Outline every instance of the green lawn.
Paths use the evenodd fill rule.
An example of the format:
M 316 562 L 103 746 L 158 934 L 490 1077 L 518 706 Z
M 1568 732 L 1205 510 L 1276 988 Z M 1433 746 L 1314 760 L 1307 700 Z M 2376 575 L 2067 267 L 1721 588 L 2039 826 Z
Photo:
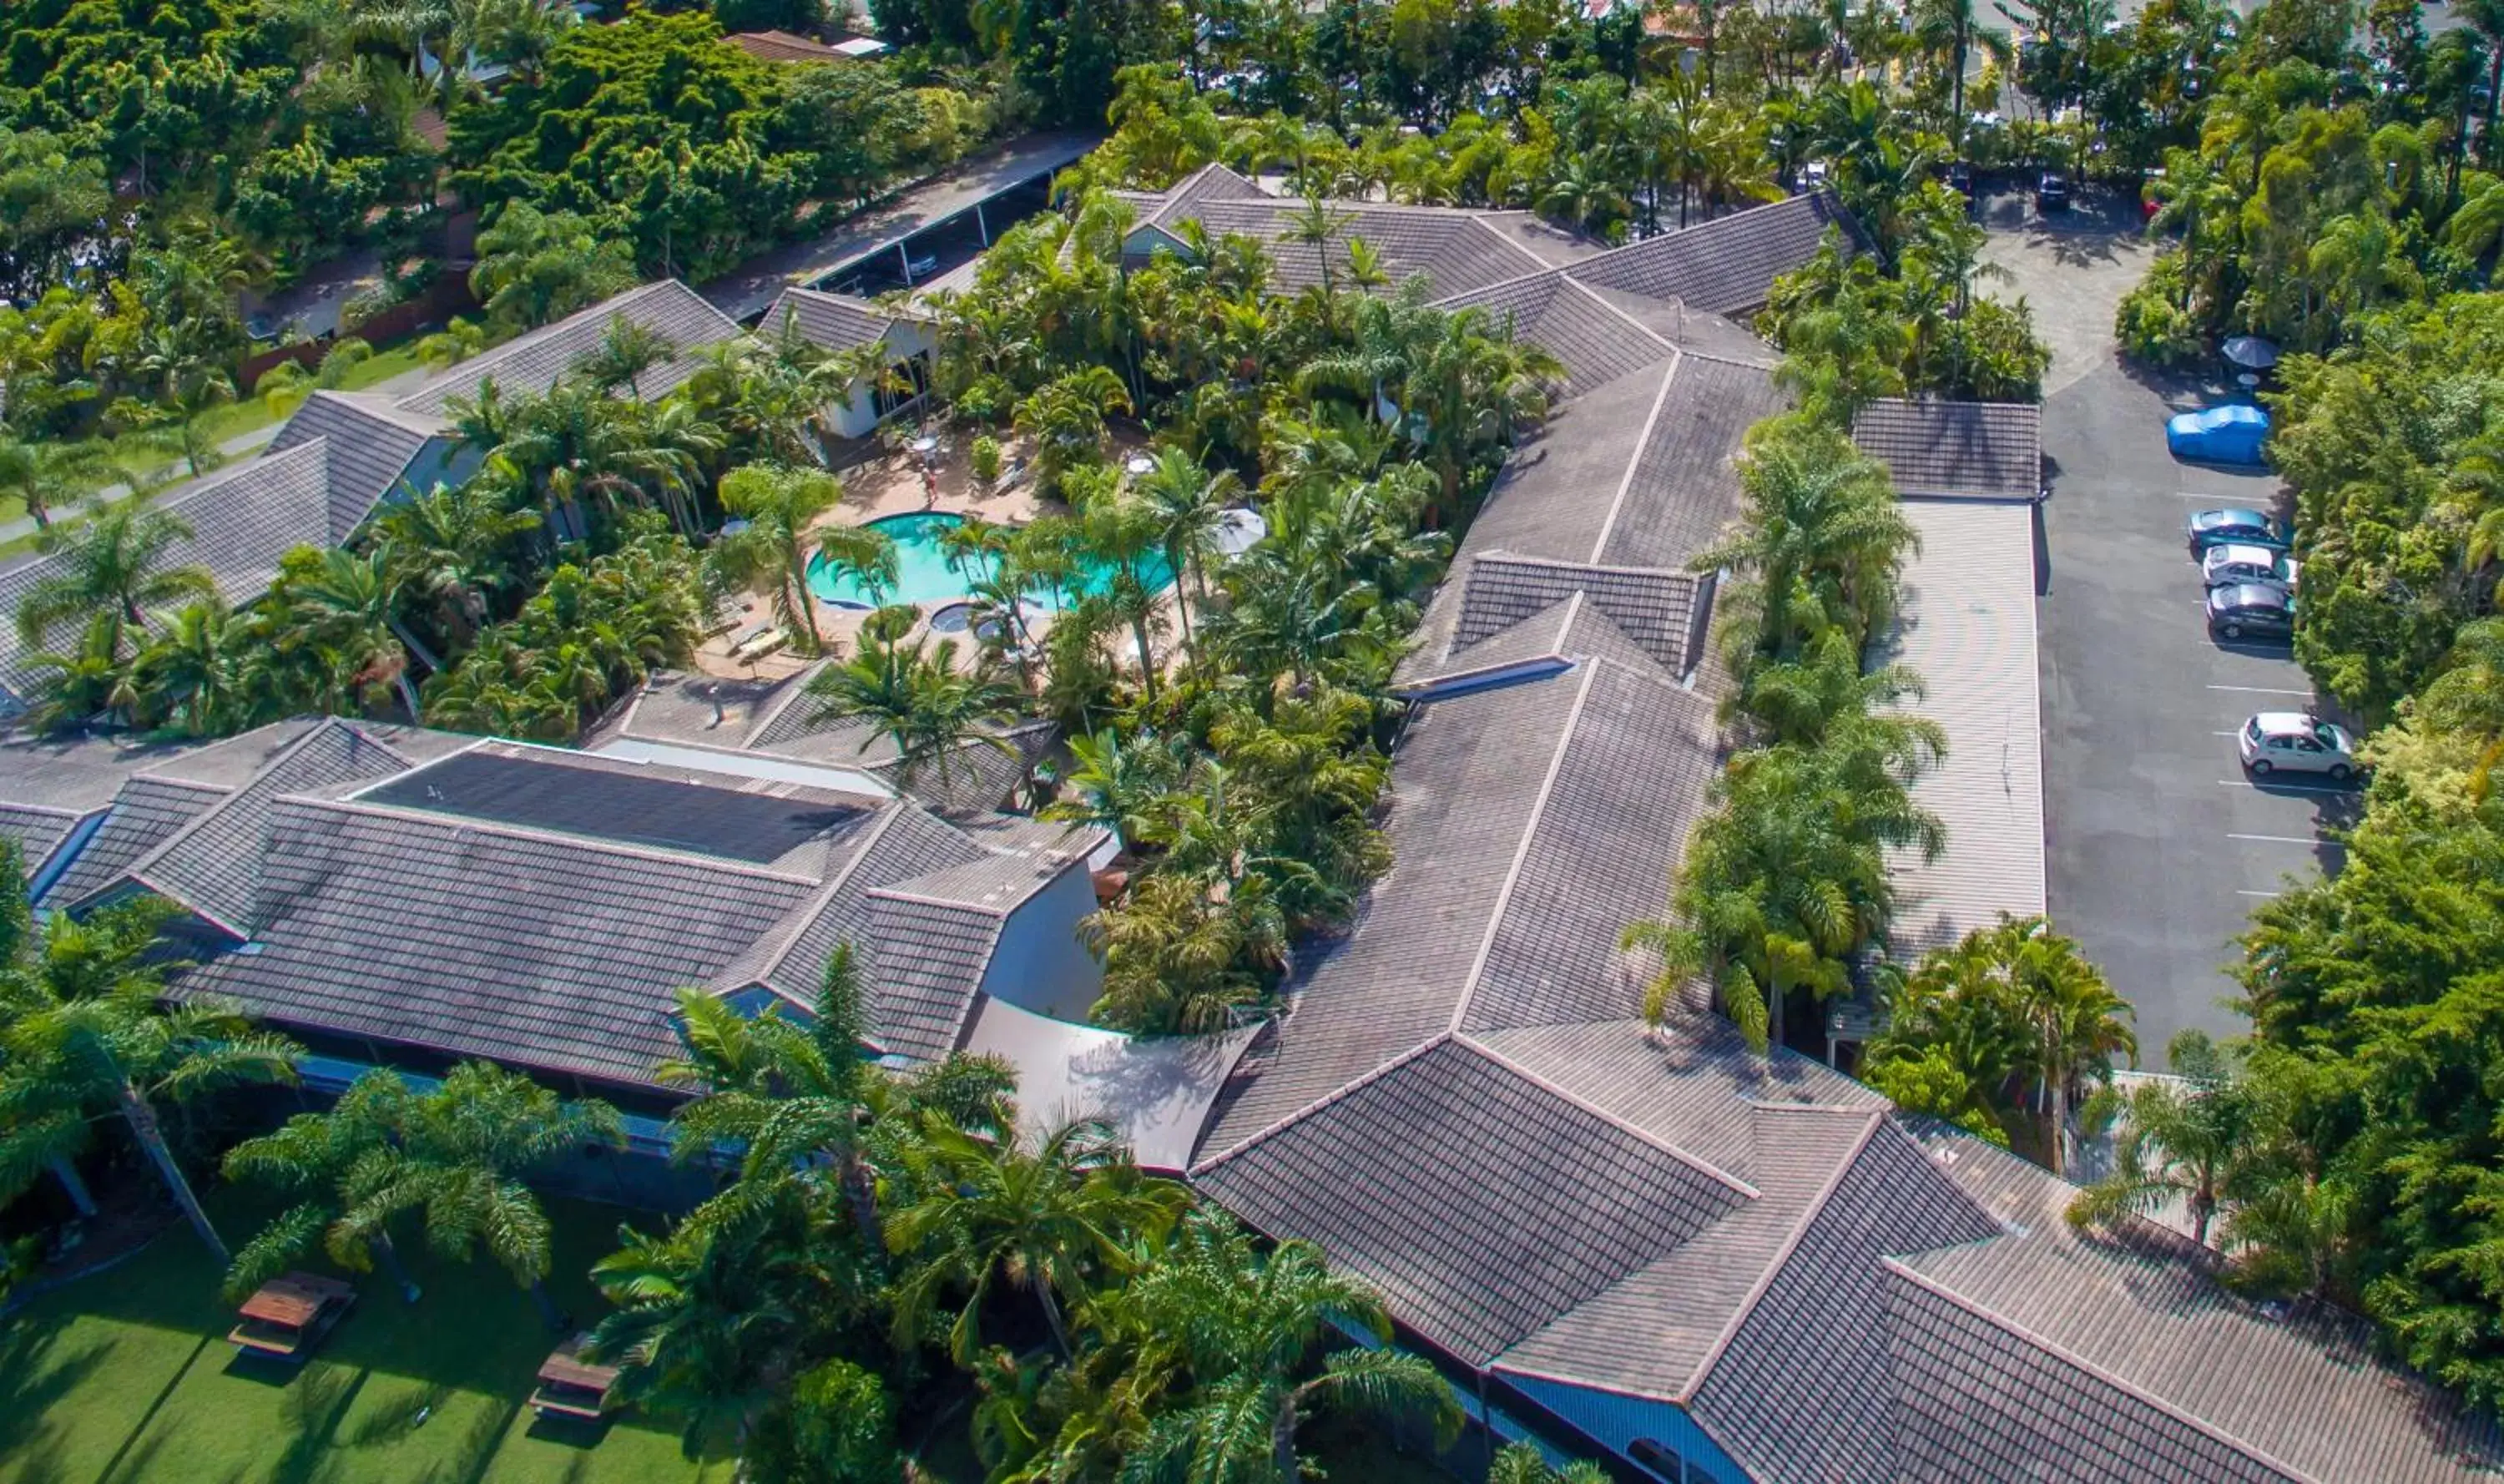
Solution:
M 144 478 L 170 472 L 184 478 L 179 436 L 169 430 L 160 430 L 108 441 L 108 458 L 122 479 Z M 238 399 L 204 412 L 197 423 L 198 442 L 208 449 L 279 421 L 249 387 L 238 388 Z M 361 391 L 423 366 L 413 341 L 375 354 L 347 372 L 342 379 L 340 390 Z M 0 518 L 22 511 L 0 510 Z
M 728 1484 L 735 1467 L 724 1449 L 694 1461 L 683 1456 L 674 1429 L 631 1416 L 600 1430 L 538 1423 L 523 1403 L 550 1342 L 524 1294 L 491 1266 L 414 1263 L 426 1295 L 410 1308 L 378 1276 L 358 1279 L 364 1297 L 312 1362 L 299 1369 L 238 1359 L 224 1339 L 232 1310 L 217 1296 L 214 1265 L 186 1228 L 173 1229 L 130 1262 L 44 1297 L 0 1329 L 0 1484 L 352 1484 L 356 1481 L 460 1484 L 490 1480 L 541 1484 Z M 613 1248 L 617 1209 L 558 1203 L 554 1294 L 585 1325 L 599 1313 L 599 1300 L 582 1275 L 593 1258 Z M 231 1213 L 230 1241 L 249 1233 L 249 1221 Z

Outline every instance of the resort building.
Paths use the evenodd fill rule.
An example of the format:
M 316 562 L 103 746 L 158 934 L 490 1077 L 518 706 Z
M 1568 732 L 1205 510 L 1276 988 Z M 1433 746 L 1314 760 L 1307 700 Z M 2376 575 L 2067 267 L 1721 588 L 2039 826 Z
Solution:
M 861 955 L 874 1050 L 904 1064 L 973 1049 L 1012 1059 L 1029 1111 L 1115 1118 L 1142 1155 L 1272 1238 L 1305 1238 L 1388 1298 L 1404 1342 L 1442 1364 L 1490 1445 L 1520 1436 L 1672 1484 L 2003 1480 L 2454 1481 L 2488 1475 L 2502 1457 L 2490 1426 L 2369 1357 L 2359 1324 L 2326 1309 L 2285 1314 L 2227 1294 L 2206 1251 L 2154 1221 L 2108 1237 L 2069 1227 L 2067 1183 L 1786 1050 L 1760 1057 L 1695 995 L 1653 1025 L 1641 1013 L 1654 965 L 1619 947 L 1625 925 L 1655 915 L 1725 757 L 1711 624 L 1720 579 L 1695 566 L 1741 513 L 1740 440 L 1787 399 L 1743 316 L 1848 223 L 1825 195 L 1801 196 L 1608 252 L 1510 214 L 1348 204 L 1345 230 L 1320 249 L 1289 240 L 1288 203 L 1214 167 L 1137 206 L 1134 252 L 1191 251 L 1186 222 L 1270 238 L 1284 289 L 1338 271 L 1351 236 L 1560 359 L 1571 395 L 1497 479 L 1395 679 L 1408 703 L 1385 820 L 1396 859 L 1345 936 L 1302 955 L 1283 1015 L 1223 1037 L 1143 1043 L 1079 1024 L 1097 980 L 1076 936 L 1104 837 L 997 811 L 1015 777 L 935 787 L 860 731 L 817 722 L 805 679 L 660 678 L 575 751 L 325 720 L 291 723 L 206 747 L 151 752 L 101 740 L 0 746 L 0 826 L 27 848 L 44 907 L 74 910 L 145 890 L 178 903 L 199 959 L 177 992 L 228 996 L 339 1059 L 422 1066 L 486 1055 L 657 1114 L 678 990 L 802 1010 L 837 943 Z M 1947 858 L 1904 875 L 1907 950 L 2043 904 L 2032 503 L 2042 480 L 2032 408 L 1874 407 L 1857 436 L 1895 472 L 1924 541 L 1893 644 L 1924 673 L 1953 761 L 1922 793 L 1952 826 Z M 859 310 L 790 297 L 792 324 L 869 344 Z M 966 758 L 1024 760 L 1020 734 Z

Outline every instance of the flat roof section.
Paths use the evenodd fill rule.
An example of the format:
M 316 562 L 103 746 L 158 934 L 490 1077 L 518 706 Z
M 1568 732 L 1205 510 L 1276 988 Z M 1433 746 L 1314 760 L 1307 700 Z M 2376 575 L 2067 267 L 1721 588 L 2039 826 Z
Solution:
M 1893 862 L 1899 897 L 1895 954 L 1905 961 L 1996 920 L 2001 911 L 2020 917 L 2046 912 L 2045 856 L 2033 505 L 1905 500 L 1898 507 L 1920 535 L 1921 551 L 1908 560 L 1901 577 L 1901 612 L 1885 658 L 1910 666 L 1924 680 L 1928 693 L 1908 707 L 1938 722 L 1947 731 L 1947 758 L 1913 786 L 1914 799 L 1947 825 L 1947 850 L 1935 864 L 1903 854 Z
M 788 287 L 812 287 L 875 253 L 892 252 L 900 243 L 1040 176 L 1052 174 L 1081 159 L 1101 141 L 1099 133 L 1057 132 L 1030 135 L 966 161 L 949 173 L 900 193 L 884 205 L 850 218 L 828 233 L 759 256 L 701 289 L 704 296 L 722 312 L 744 323 L 765 312 Z
M 362 793 L 359 801 L 758 864 L 772 863 L 817 835 L 858 820 L 884 801 L 865 798 L 852 800 L 784 784 L 766 790 L 735 779 L 707 780 L 687 771 L 643 773 L 638 766 L 490 745 L 460 753 Z

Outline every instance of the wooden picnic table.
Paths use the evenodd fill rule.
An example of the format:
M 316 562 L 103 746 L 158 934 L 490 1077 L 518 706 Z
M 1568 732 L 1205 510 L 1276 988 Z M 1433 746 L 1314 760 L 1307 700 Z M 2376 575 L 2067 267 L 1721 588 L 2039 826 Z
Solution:
M 356 1299 L 355 1289 L 344 1281 L 293 1271 L 267 1282 L 239 1307 L 240 1323 L 229 1332 L 228 1341 L 249 1352 L 288 1360 L 299 1360 L 308 1355 Z
M 582 1356 L 592 1337 L 587 1331 L 571 1337 L 556 1348 L 538 1371 L 539 1388 L 530 1397 L 530 1406 L 542 1415 L 553 1414 L 584 1420 L 599 1420 L 609 1409 L 609 1395 L 616 1380 L 620 1367 L 586 1361 Z

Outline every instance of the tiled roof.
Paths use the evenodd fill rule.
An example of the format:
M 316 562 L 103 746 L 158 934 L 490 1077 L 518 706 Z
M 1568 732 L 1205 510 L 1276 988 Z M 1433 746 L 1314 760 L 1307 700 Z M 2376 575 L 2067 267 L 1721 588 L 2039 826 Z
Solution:
M 1542 346 L 1565 364 L 1571 390 L 1584 392 L 1632 373 L 1668 356 L 1673 347 L 1561 270 L 1551 269 L 1524 278 L 1443 298 L 1438 307 L 1480 309 L 1496 329 L 1511 325 L 1513 338 Z
M 2491 1479 L 2504 1465 L 2492 1420 L 2464 1413 L 2450 1398 L 2377 1362 L 2369 1328 L 2354 1317 L 2319 1307 L 2274 1315 L 2225 1292 L 2207 1276 L 2206 1263 L 2181 1258 L 2188 1241 L 2142 1227 L 2130 1242 L 2074 1233 L 2061 1217 L 2074 1190 L 2038 1167 L 1948 1129 L 1927 1133 L 1932 1160 L 2016 1235 L 1987 1243 L 1909 1255 L 1890 1264 L 1891 1347 L 1906 1393 L 1896 1425 L 1904 1477 L 2011 1476 L 1999 1462 L 2027 1459 L 2025 1476 L 2075 1481 L 2115 1476 L 2391 1481 L 2412 1484 Z M 2227 1453 L 2224 1441 L 2278 1465 L 2277 1472 Z
M 866 901 L 876 988 L 874 1023 L 882 1046 L 888 1052 L 935 1061 L 956 1049 L 1001 931 L 1003 915 L 988 909 L 899 894 L 911 888 L 909 881 L 903 888 L 871 890 Z
M 776 29 L 733 33 L 722 38 L 724 42 L 760 60 L 772 62 L 826 63 L 851 61 L 850 54 L 826 45 Z
M 17 846 L 21 871 L 31 880 L 87 815 L 76 811 L 39 806 L 0 802 L 0 838 L 6 838 Z
M 655 398 L 678 386 L 701 366 L 703 349 L 742 334 L 740 326 L 674 278 L 646 284 L 523 335 L 458 365 L 400 400 L 402 411 L 444 416 L 453 397 L 472 397 L 491 379 L 504 393 L 544 393 L 569 371 L 596 351 L 614 318 L 651 329 L 675 346 L 674 358 L 644 373 L 639 390 L 645 398 Z
M 633 1084 L 649 1083 L 653 1064 L 678 1046 L 667 1018 L 675 986 L 703 983 L 810 895 L 812 881 L 735 863 L 352 803 L 283 797 L 270 805 L 251 949 L 211 958 L 179 982 L 184 996 L 220 995 L 281 1024 Z
M 1566 1099 L 1459 1038 L 1446 1037 L 1339 1094 L 1326 1109 L 1284 1124 L 1193 1171 L 1200 1187 L 1264 1232 L 1319 1241 L 1337 1267 L 1379 1289 L 1405 1322 L 1441 1347 L 1477 1364 L 1690 1238 L 1748 1198 L 1743 1192 L 1627 1126 Z
M 1807 264 L 1830 228 L 1857 244 L 1859 231 L 1835 198 L 1822 191 L 1752 208 L 1709 223 L 1638 242 L 1569 266 L 1565 271 L 1587 284 L 1625 291 L 1721 315 L 1735 315 L 1764 304 L 1774 279 Z
M 782 334 L 786 322 L 812 344 L 828 351 L 842 351 L 881 341 L 897 319 L 872 302 L 853 296 L 795 287 L 784 291 L 759 323 L 758 333 L 770 338 Z
M 399 775 L 413 766 L 408 758 L 345 722 L 326 718 L 287 747 L 254 782 L 224 798 L 130 865 L 118 881 L 150 889 L 178 903 L 240 941 L 251 936 L 261 872 L 265 856 L 264 835 L 270 807 L 281 797 L 326 791 Z
M 1647 656 L 1672 675 L 1684 674 L 1698 658 L 1709 585 L 1705 578 L 1682 571 L 1590 566 L 1524 558 L 1491 551 L 1473 560 L 1463 580 L 1458 618 L 1451 644 L 1455 658 L 1466 654 L 1470 647 L 1578 592 L 1586 595 L 1589 607 L 1607 618 Z
M 1927 399 L 1871 402 L 1854 421 L 1853 439 L 1863 452 L 1886 466 L 1899 496 L 2032 501 L 2041 491 L 2040 404 L 1966 402 Z
M 1715 544 L 1740 517 L 1743 497 L 1735 461 L 1749 428 L 1788 407 L 1790 401 L 1763 368 L 1687 352 L 1680 358 L 1629 477 L 1616 499 L 1608 530 L 1595 560 L 1616 566 L 1686 569 L 1695 557 Z
M 104 820 L 69 867 L 36 905 L 54 910 L 81 900 L 119 878 L 128 866 L 228 795 L 226 789 L 175 779 L 141 776 L 130 778 L 121 789 Z
M 1475 212 L 1336 201 L 1330 208 L 1340 221 L 1328 248 L 1335 275 L 1344 281 L 1348 238 L 1361 238 L 1380 256 L 1386 273 L 1394 284 L 1423 272 L 1440 295 L 1487 288 L 1550 266 L 1511 232 L 1479 222 Z M 1156 225 L 1196 219 L 1211 237 L 1232 233 L 1263 239 L 1271 257 L 1275 288 L 1288 293 L 1321 282 L 1322 248 L 1290 240 L 1290 219 L 1305 205 L 1301 201 L 1263 196 L 1256 198 L 1200 198 L 1158 215 Z
M 286 422 L 268 447 L 274 453 L 321 438 L 327 446 L 328 531 L 305 538 L 311 544 L 342 544 L 402 478 L 409 466 L 429 440 L 445 431 L 440 418 L 401 410 L 385 397 L 319 390 L 310 396 Z
M 1262 201 L 1271 199 L 1258 185 L 1220 162 L 1213 161 L 1191 174 L 1156 198 L 1156 205 L 1139 218 L 1143 224 L 1162 224 L 1188 217 L 1202 203 L 1216 201 Z

